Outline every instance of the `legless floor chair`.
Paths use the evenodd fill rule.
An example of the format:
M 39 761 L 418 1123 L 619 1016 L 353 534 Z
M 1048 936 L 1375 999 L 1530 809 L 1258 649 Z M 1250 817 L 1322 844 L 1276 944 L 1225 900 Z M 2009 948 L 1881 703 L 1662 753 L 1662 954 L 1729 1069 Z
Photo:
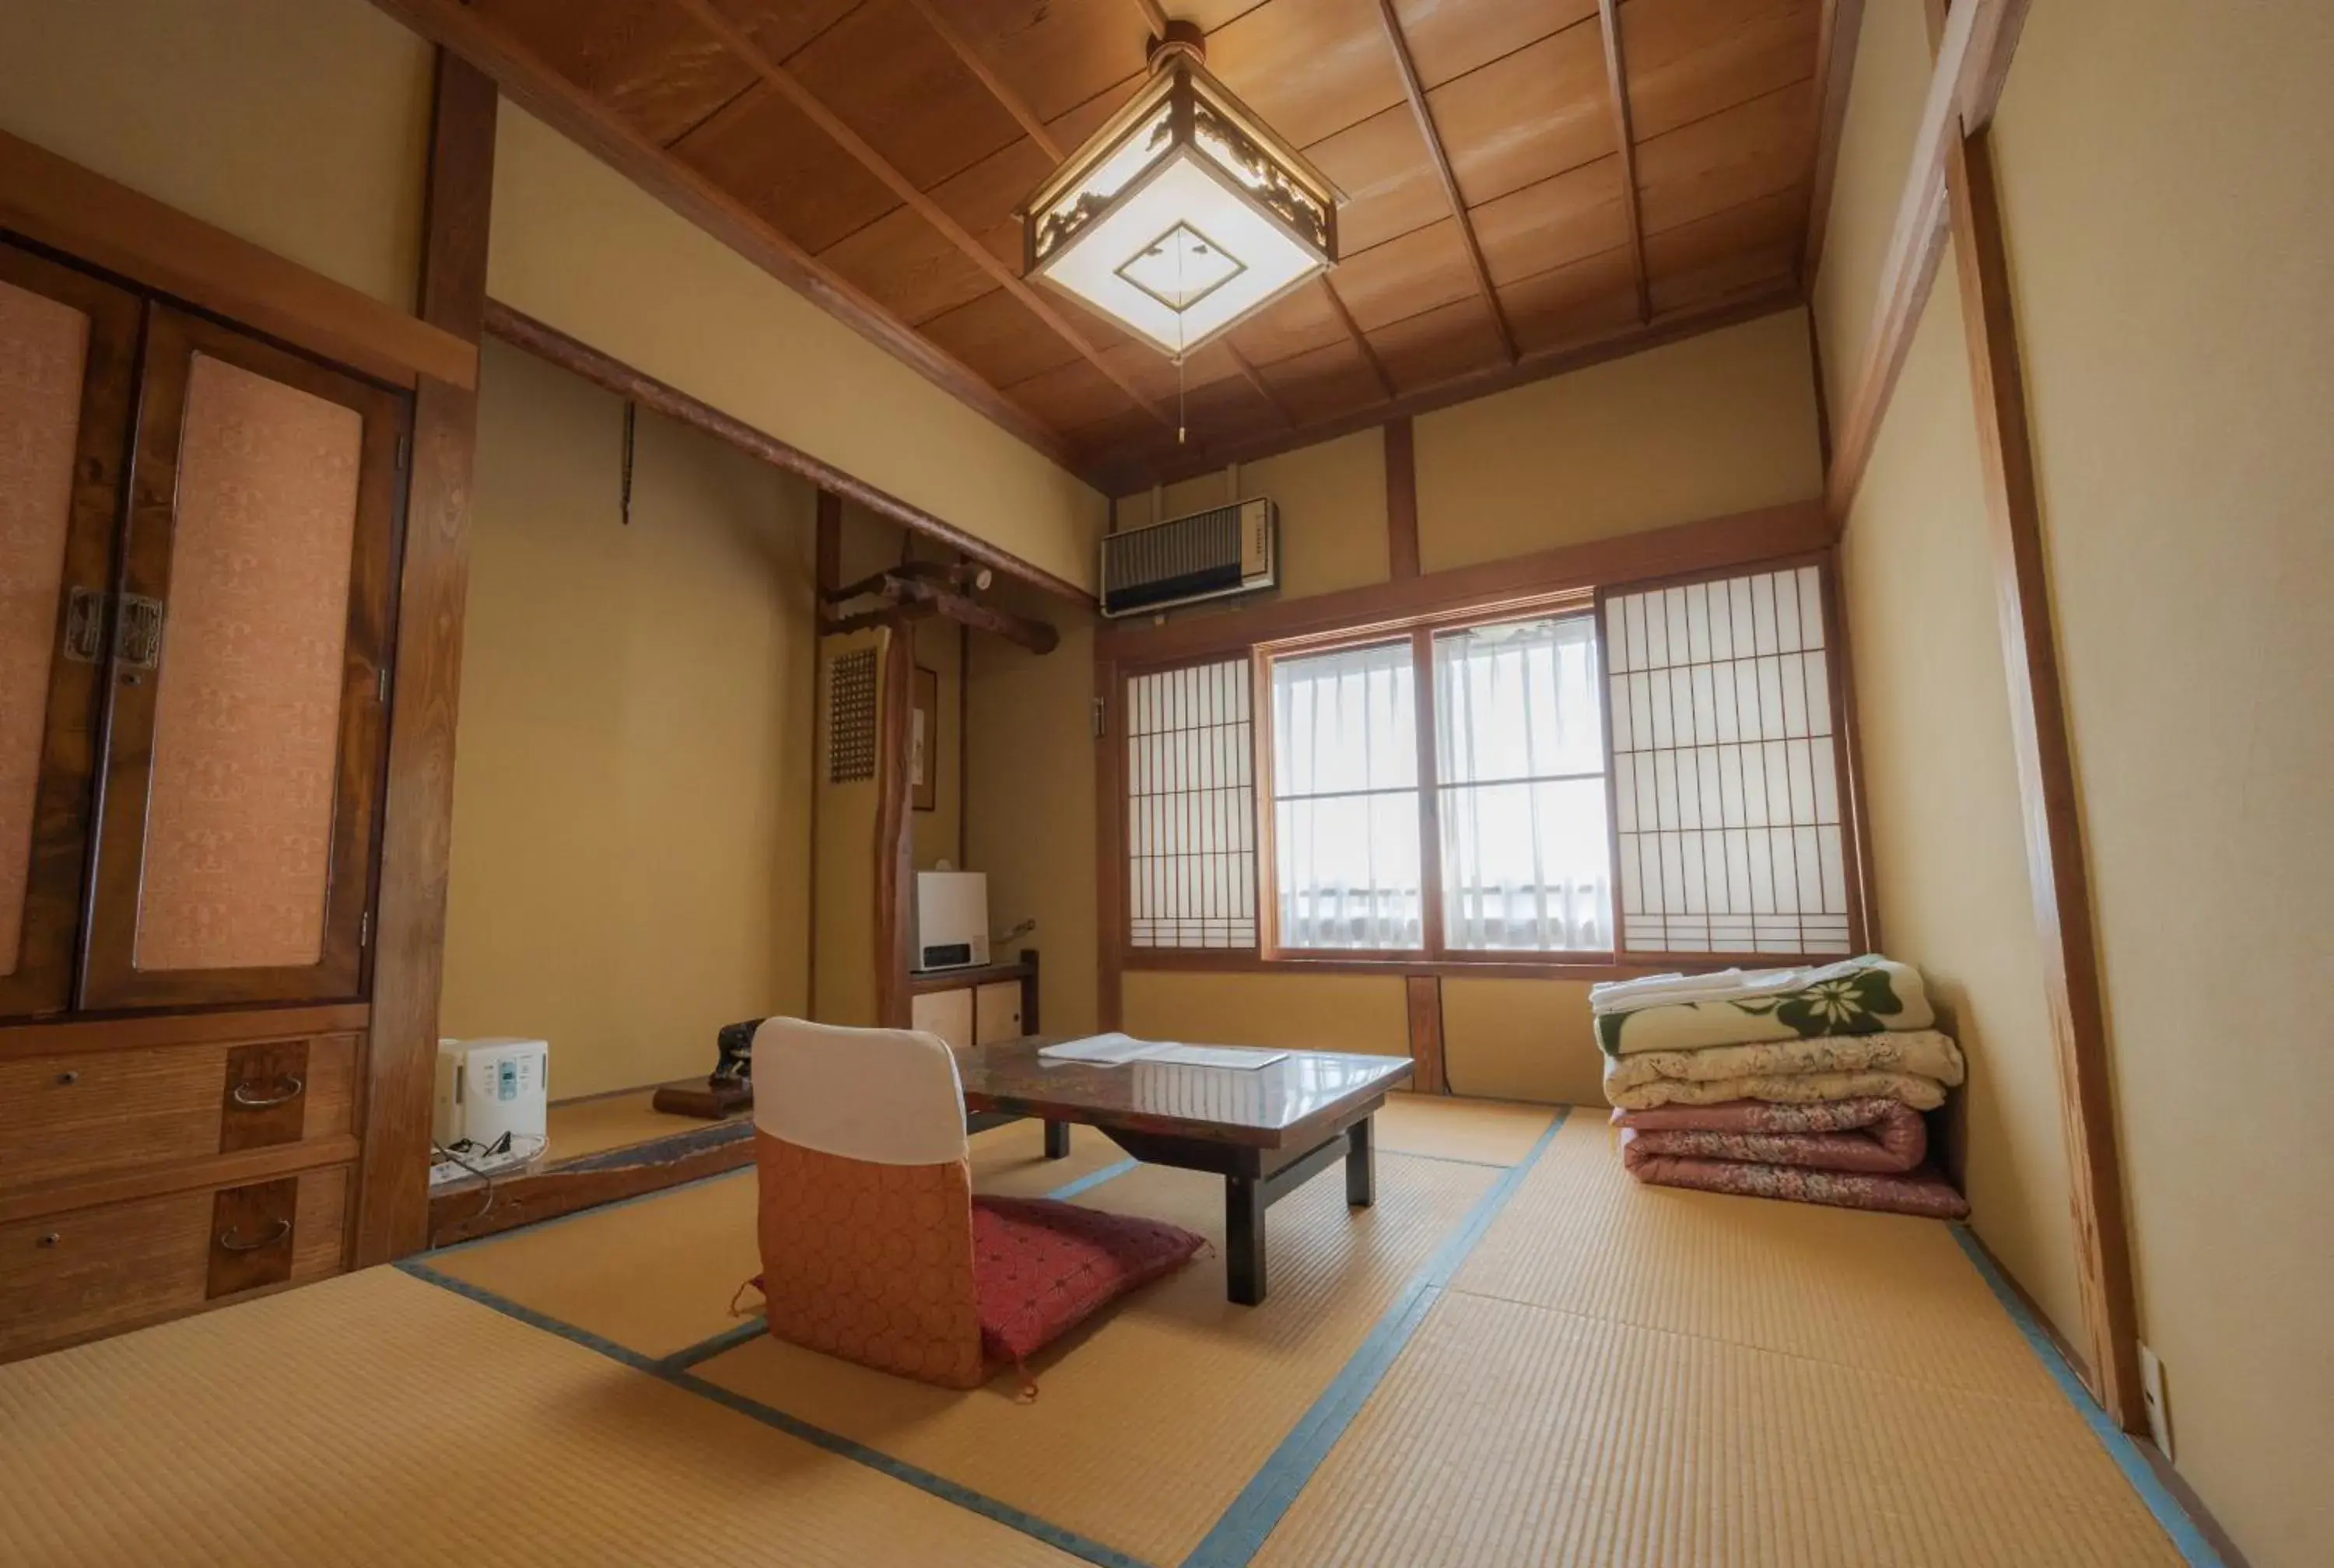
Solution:
M 809 1348 L 950 1388 L 976 1388 L 1003 1361 L 1016 1366 L 1114 1298 L 1181 1265 L 1205 1243 L 1183 1227 L 1047 1200 L 976 1198 L 970 1190 L 964 1106 L 954 1056 L 943 1042 L 925 1033 L 841 1028 L 774 1017 L 761 1024 L 753 1048 L 762 1285 L 771 1333 Z

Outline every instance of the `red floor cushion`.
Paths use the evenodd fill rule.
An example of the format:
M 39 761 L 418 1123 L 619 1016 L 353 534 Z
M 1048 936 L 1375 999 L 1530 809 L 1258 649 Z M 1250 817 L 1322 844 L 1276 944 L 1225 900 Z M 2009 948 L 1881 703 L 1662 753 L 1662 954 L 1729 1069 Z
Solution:
M 978 1313 L 984 1350 L 991 1356 L 1020 1362 L 1119 1296 L 1178 1267 L 1205 1245 L 1203 1237 L 1181 1227 L 1051 1200 L 976 1197 L 973 1203 L 974 1265 Z

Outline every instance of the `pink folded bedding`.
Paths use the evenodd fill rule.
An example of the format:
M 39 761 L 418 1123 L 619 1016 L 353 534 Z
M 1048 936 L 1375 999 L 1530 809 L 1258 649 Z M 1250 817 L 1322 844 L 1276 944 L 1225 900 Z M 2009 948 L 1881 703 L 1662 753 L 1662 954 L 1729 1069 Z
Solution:
M 1925 1168 L 1901 1174 L 1839 1172 L 1736 1160 L 1656 1155 L 1631 1160 L 1631 1174 L 1648 1184 L 1949 1219 L 1964 1217 L 1969 1210 L 1966 1201 L 1944 1178 Z
M 1893 1099 L 1866 1098 L 1801 1105 L 1739 1101 L 1707 1106 L 1673 1106 L 1613 1112 L 1613 1123 L 1620 1129 L 1624 1159 L 1633 1171 L 1651 1158 L 1672 1157 L 1746 1162 L 1853 1173 L 1888 1174 L 1906 1172 L 1919 1166 L 1926 1151 L 1925 1125 L 1920 1113 Z

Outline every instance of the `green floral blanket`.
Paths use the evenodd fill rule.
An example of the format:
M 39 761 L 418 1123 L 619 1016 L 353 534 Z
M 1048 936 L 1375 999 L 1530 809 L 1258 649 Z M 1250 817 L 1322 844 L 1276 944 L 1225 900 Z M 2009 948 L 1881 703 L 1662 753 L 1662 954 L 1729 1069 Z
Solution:
M 1679 977 L 1597 986 L 1591 992 L 1596 1030 L 1601 1049 L 1611 1057 L 1653 1051 L 1686 1051 L 1770 1041 L 1927 1029 L 1935 1020 L 1918 970 L 1876 954 L 1820 967 Z

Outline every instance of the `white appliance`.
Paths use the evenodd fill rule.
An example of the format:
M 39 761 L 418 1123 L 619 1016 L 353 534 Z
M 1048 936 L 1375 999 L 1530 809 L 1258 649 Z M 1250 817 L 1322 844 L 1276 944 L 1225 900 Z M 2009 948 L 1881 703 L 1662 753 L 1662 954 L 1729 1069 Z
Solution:
M 986 873 L 959 871 L 919 871 L 916 876 L 915 944 L 911 967 L 919 971 L 944 970 L 982 966 L 990 962 Z
M 508 1132 L 515 1149 L 529 1147 L 539 1152 L 546 1138 L 547 1042 L 538 1039 L 490 1037 L 439 1041 L 433 1130 L 436 1142 L 446 1147 L 465 1140 L 480 1149 L 489 1148 Z

